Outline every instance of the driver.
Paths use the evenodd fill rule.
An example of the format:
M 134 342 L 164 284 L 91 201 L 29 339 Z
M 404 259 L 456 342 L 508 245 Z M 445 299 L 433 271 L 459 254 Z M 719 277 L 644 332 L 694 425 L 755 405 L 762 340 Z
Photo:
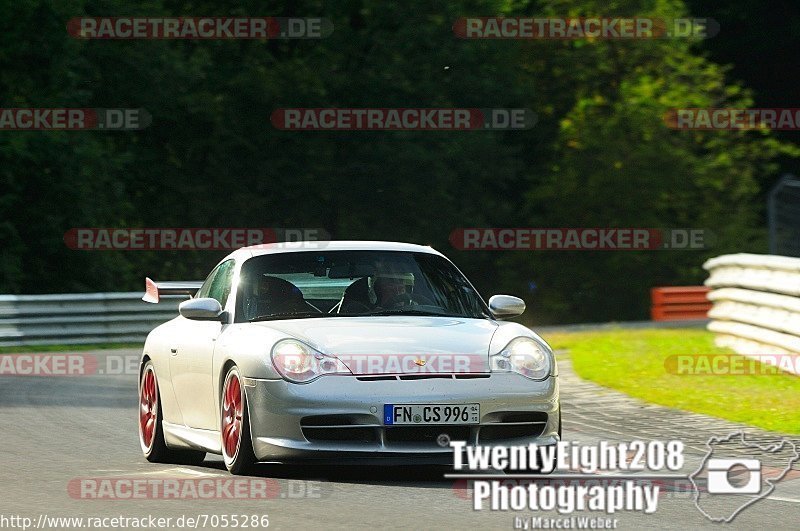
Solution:
M 414 285 L 414 278 L 412 273 L 380 273 L 375 276 L 373 283 L 373 290 L 377 298 L 376 305 L 383 308 L 404 305 L 411 301 L 411 297 Z

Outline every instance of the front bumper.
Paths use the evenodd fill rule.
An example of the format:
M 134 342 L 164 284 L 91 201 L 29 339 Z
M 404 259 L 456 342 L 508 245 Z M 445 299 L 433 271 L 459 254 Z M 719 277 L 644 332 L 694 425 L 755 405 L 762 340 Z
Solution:
M 532 443 L 543 445 L 556 444 L 559 439 L 559 390 L 556 376 L 537 383 L 512 372 L 465 376 L 440 375 L 430 378 L 411 380 L 366 378 L 340 375 L 324 376 L 309 384 L 294 384 L 282 380 L 244 379 L 254 452 L 259 461 L 360 463 L 367 460 L 372 464 L 451 464 L 452 448 L 442 445 L 441 434 L 452 440 L 464 440 L 469 445 L 525 445 Z M 476 425 L 453 425 L 387 426 L 383 424 L 383 404 L 461 404 L 480 403 L 480 423 Z

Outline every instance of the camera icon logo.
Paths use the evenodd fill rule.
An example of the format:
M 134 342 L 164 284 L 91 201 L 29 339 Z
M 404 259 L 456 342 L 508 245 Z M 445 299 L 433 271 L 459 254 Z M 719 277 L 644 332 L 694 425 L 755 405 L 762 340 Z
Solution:
M 707 463 L 707 487 L 709 494 L 757 494 L 761 491 L 761 462 L 756 459 L 709 459 Z

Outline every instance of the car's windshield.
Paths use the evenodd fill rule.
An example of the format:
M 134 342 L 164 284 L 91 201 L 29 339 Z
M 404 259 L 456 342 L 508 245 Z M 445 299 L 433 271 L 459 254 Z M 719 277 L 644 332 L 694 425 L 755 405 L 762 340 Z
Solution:
M 236 316 L 236 322 L 298 318 L 404 314 L 485 318 L 489 316 L 486 305 L 460 272 L 446 259 L 434 254 L 393 251 L 314 251 L 264 255 L 248 259 L 242 267 L 238 289 Z

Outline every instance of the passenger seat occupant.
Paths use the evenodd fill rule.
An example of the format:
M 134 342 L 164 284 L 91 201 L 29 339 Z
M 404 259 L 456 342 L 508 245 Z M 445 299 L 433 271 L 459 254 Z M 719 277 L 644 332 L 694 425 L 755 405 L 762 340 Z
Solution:
M 245 301 L 244 308 L 246 319 L 252 319 L 256 317 L 280 313 L 302 312 L 310 309 L 306 303 L 299 288 L 290 282 L 277 277 L 265 275 L 258 275 L 252 282 L 251 288 L 247 290 L 248 295 Z

